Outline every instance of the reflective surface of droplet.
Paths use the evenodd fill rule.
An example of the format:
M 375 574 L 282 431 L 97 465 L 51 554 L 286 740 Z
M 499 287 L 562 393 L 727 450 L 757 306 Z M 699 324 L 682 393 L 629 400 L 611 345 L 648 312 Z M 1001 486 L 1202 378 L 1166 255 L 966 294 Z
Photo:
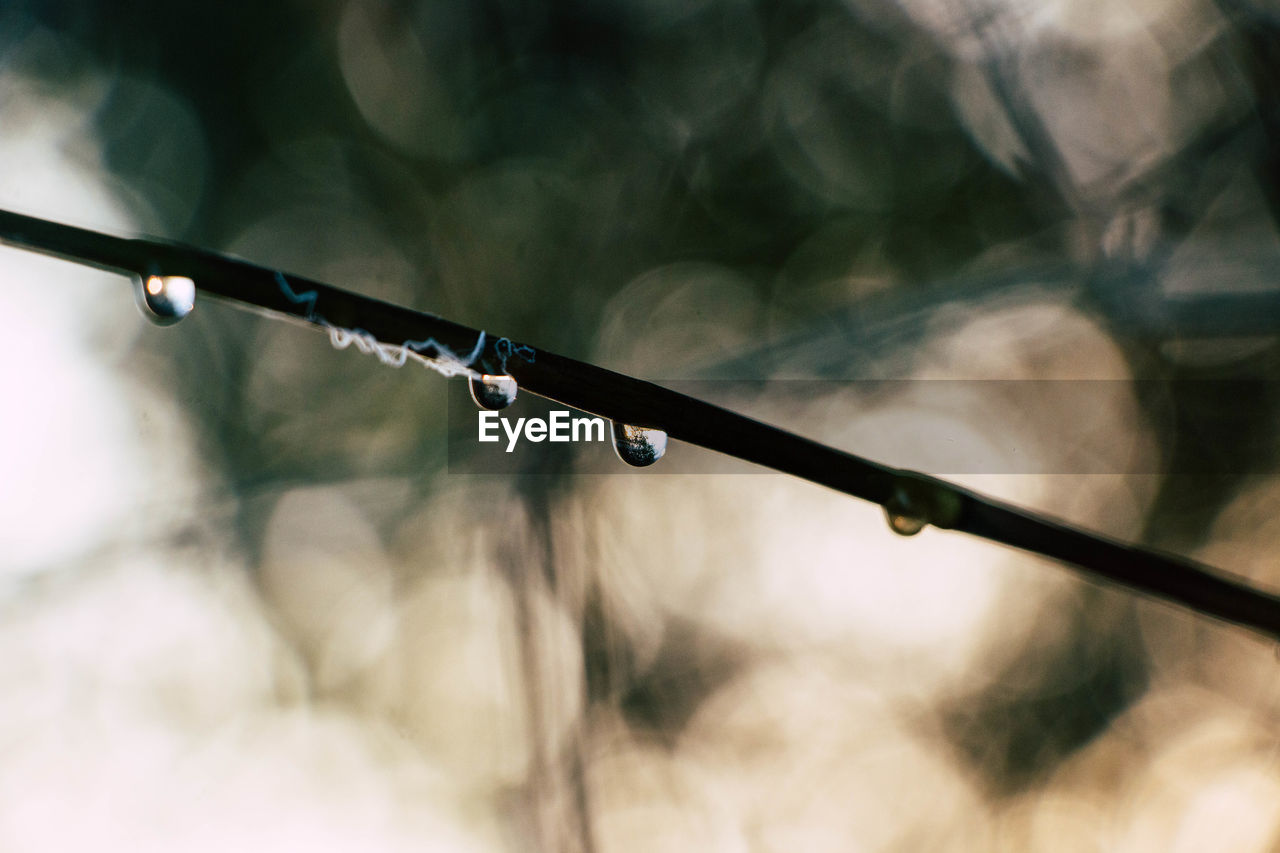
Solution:
M 890 529 L 897 534 L 904 536 L 912 536 L 922 531 L 928 523 L 923 519 L 900 513 L 895 513 L 886 508 L 885 513 Z
M 500 410 L 510 406 L 517 396 L 518 388 L 517 382 L 513 377 L 506 375 L 492 375 L 486 374 L 476 377 L 472 377 L 469 382 L 471 395 L 474 401 L 480 408 L 490 410 Z
M 642 428 L 614 422 L 612 427 L 614 448 L 620 459 L 628 464 L 639 467 L 650 466 L 664 455 L 667 443 L 667 434 L 662 430 L 651 428 Z
M 195 283 L 191 278 L 180 276 L 151 275 L 136 280 L 139 299 L 145 316 L 158 325 L 171 325 L 181 320 L 191 312 L 194 306 L 196 291 Z
M 883 507 L 891 531 L 903 536 L 914 536 L 923 530 L 929 522 L 926 512 L 918 500 L 914 499 L 909 489 L 903 484 L 899 484 L 885 503 Z

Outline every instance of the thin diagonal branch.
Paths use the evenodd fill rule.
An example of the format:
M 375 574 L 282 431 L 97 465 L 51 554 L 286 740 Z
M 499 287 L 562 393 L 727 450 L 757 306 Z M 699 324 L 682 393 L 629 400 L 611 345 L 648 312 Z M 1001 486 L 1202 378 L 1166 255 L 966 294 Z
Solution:
M 890 514 L 923 521 L 1061 561 L 1089 574 L 1280 639 L 1280 598 L 1258 590 L 1200 563 L 1122 542 L 994 500 L 928 476 L 879 464 L 660 386 L 498 337 L 440 318 L 215 253 L 152 240 L 120 238 L 0 210 L 0 242 L 81 263 L 134 276 L 179 275 L 191 278 L 205 294 L 315 325 L 379 348 L 382 355 L 398 353 L 430 361 L 447 373 L 511 375 L 525 391 L 628 425 L 664 430 L 670 437 L 805 479 L 880 505 Z

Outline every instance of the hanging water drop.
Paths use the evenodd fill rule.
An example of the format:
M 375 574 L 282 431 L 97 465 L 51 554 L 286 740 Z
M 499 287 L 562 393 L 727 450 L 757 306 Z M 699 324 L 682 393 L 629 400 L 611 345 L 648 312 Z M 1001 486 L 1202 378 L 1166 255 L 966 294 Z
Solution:
M 888 522 L 888 528 L 901 537 L 912 537 L 931 524 L 935 524 L 948 527 L 954 525 L 956 517 L 960 511 L 960 503 L 955 494 L 941 487 L 924 476 L 903 472 L 893 485 L 893 490 L 884 505 L 884 517 Z
M 494 411 L 504 409 L 512 404 L 517 396 L 518 388 L 517 382 L 513 377 L 506 375 L 493 375 L 485 374 L 477 377 L 472 377 L 469 382 L 471 395 L 476 405 L 483 409 Z
M 165 326 L 174 324 L 186 317 L 193 310 L 197 288 L 191 277 L 150 275 L 142 279 L 137 279 L 137 288 L 144 315 L 157 325 Z
M 642 467 L 653 464 L 664 455 L 667 443 L 667 433 L 658 429 L 637 427 L 614 422 L 612 428 L 614 449 L 622 461 L 633 466 Z
M 913 536 L 919 533 L 926 527 L 928 522 L 924 519 L 905 514 L 892 511 L 886 507 L 885 513 L 890 529 L 901 536 Z
M 882 506 L 891 531 L 903 536 L 914 536 L 923 530 L 929 523 L 929 515 L 918 495 L 912 494 L 918 490 L 913 488 L 914 482 L 904 479 L 895 486 L 890 497 Z

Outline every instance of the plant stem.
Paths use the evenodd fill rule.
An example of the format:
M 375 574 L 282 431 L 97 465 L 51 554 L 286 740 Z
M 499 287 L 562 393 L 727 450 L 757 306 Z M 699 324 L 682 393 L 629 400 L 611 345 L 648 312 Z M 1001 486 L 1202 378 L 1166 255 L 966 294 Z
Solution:
M 364 333 L 392 349 L 415 341 L 414 350 L 425 359 L 448 358 L 473 372 L 511 375 L 523 390 L 621 423 L 664 430 L 671 437 L 807 480 L 897 511 L 908 511 L 939 527 L 956 530 L 1063 562 L 1098 578 L 1185 606 L 1191 610 L 1280 638 L 1280 599 L 1193 561 L 1119 541 L 991 499 L 928 476 L 882 465 L 657 385 L 501 338 L 440 318 L 212 252 L 151 240 L 121 238 L 0 210 L 0 242 L 127 275 L 180 275 L 192 278 L 202 293 L 325 328 Z

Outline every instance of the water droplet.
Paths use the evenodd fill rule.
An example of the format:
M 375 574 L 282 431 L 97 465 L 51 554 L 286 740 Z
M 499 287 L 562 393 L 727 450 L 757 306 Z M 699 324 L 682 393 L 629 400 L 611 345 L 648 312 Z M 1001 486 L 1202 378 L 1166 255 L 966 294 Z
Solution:
M 899 485 L 894 490 L 890 498 L 884 505 L 885 516 L 891 530 L 901 536 L 913 536 L 921 532 L 930 523 L 927 514 L 912 497 L 908 490 Z
M 483 409 L 492 410 L 499 410 L 504 409 L 512 404 L 517 396 L 518 388 L 517 382 L 513 377 L 506 375 L 493 375 L 486 374 L 471 378 L 469 383 L 471 395 L 476 405 Z
M 136 280 L 139 299 L 145 316 L 157 325 L 167 326 L 179 322 L 193 310 L 197 287 L 191 277 L 150 275 Z
M 651 465 L 660 459 L 665 453 L 667 442 L 667 434 L 660 429 L 636 427 L 615 422 L 612 427 L 614 448 L 620 459 L 628 464 L 639 467 Z
M 892 531 L 903 536 L 912 536 L 920 532 L 927 526 L 927 522 L 923 519 L 900 513 L 895 513 L 886 509 L 885 514 L 889 525 Z

